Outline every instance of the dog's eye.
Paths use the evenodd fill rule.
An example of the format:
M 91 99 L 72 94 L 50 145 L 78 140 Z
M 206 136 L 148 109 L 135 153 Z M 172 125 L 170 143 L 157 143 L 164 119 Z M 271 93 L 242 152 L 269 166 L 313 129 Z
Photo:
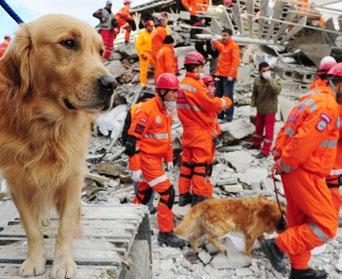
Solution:
M 65 47 L 72 49 L 76 49 L 76 44 L 75 40 L 71 39 L 66 39 L 68 40 L 64 40 L 59 43 Z

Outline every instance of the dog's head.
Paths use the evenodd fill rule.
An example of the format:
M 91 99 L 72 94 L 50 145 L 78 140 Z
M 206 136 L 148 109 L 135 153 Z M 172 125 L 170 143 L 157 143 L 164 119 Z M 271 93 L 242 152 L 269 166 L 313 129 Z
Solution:
M 258 215 L 261 220 L 261 222 L 263 222 L 266 234 L 267 233 L 271 233 L 275 231 L 279 233 L 283 232 L 286 228 L 286 221 L 284 218 L 285 214 L 286 216 L 286 212 L 285 208 L 281 208 L 282 212 L 281 213 L 277 203 L 269 200 L 264 197 L 259 197 L 258 200 L 259 207 L 258 212 L 259 210 Z
M 114 80 L 102 63 L 103 44 L 101 38 L 91 26 L 70 16 L 53 14 L 42 17 L 21 26 L 4 58 L 7 62 L 9 76 L 16 90 L 12 90 L 12 98 L 19 100 L 29 100 L 38 98 L 45 104 L 50 104 L 63 112 L 84 110 L 94 112 L 108 108 L 111 102 L 111 98 L 116 85 Z

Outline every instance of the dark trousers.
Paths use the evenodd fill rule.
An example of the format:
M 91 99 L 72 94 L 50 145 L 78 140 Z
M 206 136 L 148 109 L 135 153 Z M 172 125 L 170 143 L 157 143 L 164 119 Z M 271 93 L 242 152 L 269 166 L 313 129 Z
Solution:
M 234 99 L 233 95 L 234 91 L 234 85 L 235 81 L 230 81 L 225 77 L 219 77 L 219 81 L 218 81 L 215 93 L 215 96 L 220 97 L 221 97 L 225 96 L 230 98 L 232 102 L 232 106 L 231 107 L 228 111 L 219 113 L 217 117 L 221 119 L 225 119 L 229 122 L 233 120 L 234 106 Z

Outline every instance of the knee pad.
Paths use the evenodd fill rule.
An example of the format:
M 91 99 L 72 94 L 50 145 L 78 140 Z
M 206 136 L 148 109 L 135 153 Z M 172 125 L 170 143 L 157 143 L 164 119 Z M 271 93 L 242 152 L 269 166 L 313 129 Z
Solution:
M 139 190 L 136 196 L 139 201 L 143 204 L 146 205 L 149 201 L 151 198 L 153 192 L 152 188 L 148 188 L 148 189 L 140 191 Z M 139 195 L 139 194 L 144 196 L 142 197 L 144 198 L 140 198 Z
M 161 193 L 159 193 L 161 197 L 160 196 L 160 201 L 169 207 L 169 209 L 172 209 L 175 199 L 175 191 L 173 187 L 174 186 L 169 186 L 171 187 L 167 190 Z M 166 199 L 165 199 L 164 195 L 166 195 L 170 196 Z

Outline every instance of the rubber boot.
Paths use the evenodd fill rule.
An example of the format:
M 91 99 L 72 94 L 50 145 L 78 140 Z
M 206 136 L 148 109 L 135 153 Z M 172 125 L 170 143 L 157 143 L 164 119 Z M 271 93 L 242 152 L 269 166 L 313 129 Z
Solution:
M 178 204 L 181 207 L 183 207 L 187 205 L 187 204 L 191 204 L 192 200 L 192 195 L 188 192 L 184 194 L 180 194 Z
M 196 195 L 194 194 L 192 198 L 192 202 L 191 205 L 192 207 L 196 205 L 196 204 L 201 202 L 205 200 L 206 199 L 208 198 L 206 196 L 202 196 Z
M 158 237 L 158 242 L 161 247 L 164 244 L 168 246 L 178 248 L 176 247 L 181 248 L 187 245 L 186 241 L 178 237 L 172 233 L 170 232 L 159 232 Z
M 260 245 L 262 250 L 265 255 L 270 261 L 274 269 L 281 273 L 283 273 L 286 269 L 284 261 L 284 254 L 281 252 L 276 244 L 274 239 L 270 239 L 266 239 L 261 241 Z
M 290 277 L 288 278 L 293 279 L 324 279 L 328 278 L 328 275 L 326 271 L 324 270 L 317 270 L 310 268 L 302 270 L 292 269 L 291 270 Z

